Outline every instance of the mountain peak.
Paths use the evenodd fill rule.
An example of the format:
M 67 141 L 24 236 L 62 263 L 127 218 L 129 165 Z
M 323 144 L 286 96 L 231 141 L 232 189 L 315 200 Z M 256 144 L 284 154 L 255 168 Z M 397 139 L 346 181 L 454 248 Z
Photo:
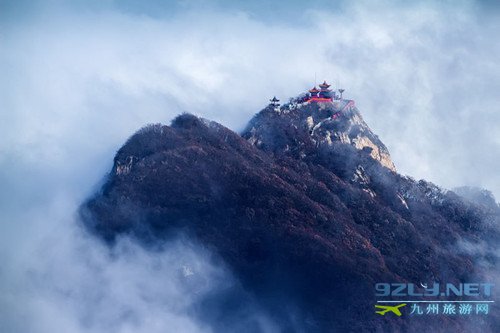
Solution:
M 334 145 L 337 143 L 350 145 L 359 150 L 368 152 L 371 157 L 389 170 L 396 171 L 387 148 L 377 136 L 371 130 L 362 117 L 360 112 L 355 105 L 355 101 L 342 98 L 336 94 L 331 97 L 324 97 L 330 95 L 320 95 L 323 89 L 327 89 L 329 85 L 325 83 L 320 85 L 322 90 L 312 88 L 308 94 L 303 94 L 291 99 L 289 103 L 280 106 L 276 98 L 272 99 L 270 104 L 254 117 L 241 135 L 259 148 L 279 155 L 291 153 L 302 158 L 322 148 Z M 316 95 L 317 91 L 321 92 Z
M 396 173 L 386 148 L 363 120 L 353 101 L 333 98 L 326 101 L 294 99 L 280 107 L 277 97 L 253 118 L 241 136 L 219 124 L 188 114 L 177 117 L 170 126 L 150 125 L 133 135 L 117 153 L 112 171 L 102 189 L 82 206 L 80 213 L 87 228 L 111 243 L 122 234 L 132 235 L 145 246 L 156 246 L 180 233 L 195 239 L 221 259 L 242 285 L 277 322 L 289 323 L 291 315 L 304 325 L 298 331 L 330 332 L 335 329 L 346 328 L 350 331 L 443 331 L 444 327 L 463 333 L 464 323 L 456 316 L 429 322 L 411 322 L 397 318 L 385 321 L 366 313 L 373 313 L 373 285 L 381 281 L 400 283 L 460 283 L 468 281 L 484 281 L 489 273 L 486 268 L 496 260 L 486 252 L 483 265 L 473 265 L 476 253 L 457 251 L 456 243 L 475 244 L 485 241 L 485 249 L 497 250 L 500 209 L 492 204 L 489 193 L 471 193 L 468 200 L 428 182 L 414 180 Z M 229 291 L 220 304 L 229 304 L 238 297 Z M 282 304 L 289 304 L 293 314 L 281 310 Z M 491 328 L 499 322 L 493 317 Z

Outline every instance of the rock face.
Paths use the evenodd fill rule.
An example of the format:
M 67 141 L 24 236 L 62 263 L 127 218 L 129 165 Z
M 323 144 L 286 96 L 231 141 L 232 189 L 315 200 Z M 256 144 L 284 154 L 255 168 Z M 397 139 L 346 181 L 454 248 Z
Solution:
M 285 332 L 468 332 L 469 322 L 459 317 L 430 317 L 416 318 L 374 315 L 374 283 L 381 282 L 425 283 L 430 282 L 452 283 L 485 281 L 496 263 L 499 210 L 478 205 L 430 183 L 401 176 L 396 173 L 386 148 L 364 123 L 357 109 L 319 105 L 286 105 L 280 109 L 266 108 L 255 116 L 241 136 L 218 124 L 189 115 L 178 116 L 170 126 L 151 125 L 134 134 L 116 154 L 113 169 L 103 189 L 82 206 L 81 215 L 87 229 L 112 244 L 115 237 L 123 233 L 131 234 L 146 245 L 161 242 L 180 230 L 195 238 L 219 256 L 271 317 Z M 499 319 L 494 314 L 475 324 L 483 332 L 498 332 Z M 489 244 L 482 254 L 461 250 L 457 244 Z
M 370 156 L 392 171 L 396 171 L 387 148 L 371 130 L 364 121 L 359 111 L 354 105 L 354 100 L 338 100 L 331 103 L 312 103 L 300 104 L 292 102 L 278 109 L 270 106 L 262 111 L 254 117 L 242 136 L 261 149 L 275 153 L 289 152 L 294 145 L 297 150 L 293 152 L 298 156 L 304 156 L 311 152 L 306 148 L 315 147 L 330 146 L 334 143 L 338 142 L 350 145 L 359 150 L 369 151 Z M 287 134 L 292 132 L 301 132 L 306 135 L 297 136 Z M 295 145 L 294 141 L 300 140 L 300 146 Z M 293 140 L 289 143 L 285 138 Z

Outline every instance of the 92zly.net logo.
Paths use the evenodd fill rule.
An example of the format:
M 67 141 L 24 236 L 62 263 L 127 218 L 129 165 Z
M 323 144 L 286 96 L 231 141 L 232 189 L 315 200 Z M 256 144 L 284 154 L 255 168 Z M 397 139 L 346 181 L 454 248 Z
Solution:
M 388 315 L 400 317 L 403 316 L 434 316 L 438 315 L 451 316 L 485 316 L 491 313 L 491 309 L 495 302 L 492 298 L 493 283 L 464 283 L 456 284 L 448 283 L 442 284 L 438 283 L 417 285 L 410 283 L 377 283 L 375 286 L 375 295 L 376 299 L 375 310 L 375 314 L 383 316 Z

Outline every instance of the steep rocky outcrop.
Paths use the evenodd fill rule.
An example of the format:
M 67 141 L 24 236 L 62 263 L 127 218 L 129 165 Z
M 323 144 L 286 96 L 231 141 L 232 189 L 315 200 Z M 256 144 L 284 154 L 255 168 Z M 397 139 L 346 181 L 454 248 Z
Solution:
M 405 331 L 466 332 L 469 322 L 458 317 L 414 319 L 375 315 L 373 309 L 375 300 L 373 287 L 376 282 L 428 282 L 455 283 L 481 280 L 497 262 L 495 255 L 458 251 L 458 243 L 477 244 L 488 241 L 493 252 L 498 241 L 499 209 L 488 209 L 425 181 L 417 181 L 397 174 L 385 146 L 370 130 L 355 107 L 330 104 L 290 104 L 278 109 L 268 107 L 255 116 L 241 136 L 218 124 L 186 114 L 176 118 L 170 126 L 151 125 L 134 134 L 116 154 L 113 169 L 101 191 L 82 205 L 81 214 L 87 228 L 112 244 L 115 237 L 123 233 L 131 234 L 146 245 L 164 240 L 181 231 L 195 238 L 220 257 L 285 332 L 374 332 Z M 476 324 L 484 332 L 495 332 L 499 317 L 492 316 Z M 479 259 L 488 265 L 476 265 Z
M 352 146 L 359 150 L 365 150 L 369 152 L 370 156 L 392 171 L 396 171 L 387 148 L 365 123 L 359 111 L 354 105 L 354 100 L 337 100 L 330 103 L 297 103 L 291 102 L 279 108 L 269 106 L 255 116 L 251 121 L 242 135 L 259 148 L 268 151 L 279 154 L 293 152 L 295 156 L 303 157 L 308 155 L 311 151 L 323 146 L 330 146 L 336 142 L 347 144 Z

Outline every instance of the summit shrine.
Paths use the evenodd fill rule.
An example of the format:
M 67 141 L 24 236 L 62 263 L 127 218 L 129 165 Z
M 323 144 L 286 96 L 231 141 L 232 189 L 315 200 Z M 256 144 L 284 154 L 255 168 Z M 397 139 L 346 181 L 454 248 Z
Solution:
M 325 81 L 323 83 L 319 85 L 320 90 L 315 86 L 311 89 L 309 91 L 309 95 L 307 96 L 305 101 L 310 102 L 332 102 L 334 98 L 337 99 L 336 96 L 337 97 L 335 93 L 328 87 L 332 86 Z
M 320 103 L 330 103 L 336 101 L 344 101 L 343 96 L 345 89 L 340 88 L 336 90 L 330 89 L 331 85 L 326 82 L 326 79 L 324 82 L 310 89 L 306 92 L 293 99 L 293 103 L 297 104 Z M 280 107 L 279 99 L 275 96 L 270 100 L 270 106 L 276 108 Z

